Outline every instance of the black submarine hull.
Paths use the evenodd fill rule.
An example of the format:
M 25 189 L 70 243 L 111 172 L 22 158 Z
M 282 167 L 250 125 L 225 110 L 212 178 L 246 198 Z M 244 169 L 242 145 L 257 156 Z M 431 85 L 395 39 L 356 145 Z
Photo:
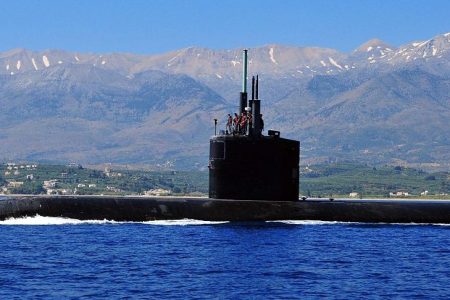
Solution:
M 391 223 L 450 223 L 450 201 L 446 200 L 346 200 L 310 199 L 303 201 L 234 200 L 203 198 L 175 197 L 133 197 L 99 196 L 14 196 L 0 199 L 0 220 L 38 215 L 42 216 L 72 218 L 83 220 L 145 221 L 158 220 L 193 219 L 209 221 L 262 221 L 285 220 L 312 220 L 350 222 Z

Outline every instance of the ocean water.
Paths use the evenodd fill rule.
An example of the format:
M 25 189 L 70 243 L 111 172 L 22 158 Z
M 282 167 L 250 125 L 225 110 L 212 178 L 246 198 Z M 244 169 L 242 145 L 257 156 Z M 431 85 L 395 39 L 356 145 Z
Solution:
M 84 221 L 36 216 L 32 218 L 14 219 L 0 222 L 0 299 L 245 299 L 323 299 L 450 299 L 450 225 L 404 225 L 341 223 L 313 221 L 290 221 L 245 223 L 207 222 L 191 220 L 126 223 L 103 221 Z

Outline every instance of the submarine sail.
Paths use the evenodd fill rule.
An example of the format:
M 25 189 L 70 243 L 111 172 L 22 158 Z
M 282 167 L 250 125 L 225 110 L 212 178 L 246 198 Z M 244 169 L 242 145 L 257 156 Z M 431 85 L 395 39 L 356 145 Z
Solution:
M 267 135 L 263 135 L 263 121 L 260 112 L 261 101 L 259 97 L 259 78 L 252 78 L 252 97 L 247 102 L 247 50 L 243 50 L 243 66 L 242 89 L 240 96 L 238 122 L 235 122 L 232 132 L 226 131 L 213 136 L 210 140 L 209 173 L 209 197 L 215 199 L 258 200 L 281 201 L 297 201 L 299 196 L 299 163 L 300 145 L 299 141 L 281 138 L 279 131 L 269 130 Z

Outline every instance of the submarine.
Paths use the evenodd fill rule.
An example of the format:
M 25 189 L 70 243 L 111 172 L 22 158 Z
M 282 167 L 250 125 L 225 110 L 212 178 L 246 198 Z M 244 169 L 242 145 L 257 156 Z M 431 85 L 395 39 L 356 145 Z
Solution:
M 246 118 L 246 122 L 237 122 L 236 128 L 232 128 L 221 134 L 213 136 L 210 140 L 209 171 L 209 198 L 216 199 L 254 200 L 281 201 L 297 201 L 299 194 L 299 167 L 300 145 L 299 141 L 281 138 L 279 131 L 269 130 L 267 136 L 262 135 L 263 121 L 261 111 L 261 101 L 259 97 L 259 81 L 258 76 L 252 78 L 252 94 L 251 99 L 247 100 L 247 50 L 243 50 L 242 92 L 240 93 L 239 114 L 242 118 Z
M 53 195 L 10 195 L 0 196 L 0 220 L 36 216 L 59 217 L 86 220 L 142 221 L 188 219 L 195 219 L 209 221 L 240 221 L 316 220 L 342 222 L 450 224 L 450 200 L 427 200 L 363 199 L 327 199 L 299 198 L 300 141 L 282 138 L 280 131 L 268 130 L 267 135 L 263 134 L 264 124 L 261 112 L 261 99 L 259 99 L 259 77 L 252 77 L 251 99 L 248 99 L 247 86 L 248 50 L 243 50 L 242 90 L 239 95 L 239 120 L 226 128 L 210 138 L 209 167 L 209 197 L 175 197 L 71 195 L 67 196 Z M 242 122 L 243 115 L 247 121 Z

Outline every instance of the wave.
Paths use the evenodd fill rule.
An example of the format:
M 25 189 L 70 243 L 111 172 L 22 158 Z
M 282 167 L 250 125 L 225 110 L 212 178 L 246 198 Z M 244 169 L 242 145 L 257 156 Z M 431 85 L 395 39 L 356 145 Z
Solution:
M 110 220 L 83 220 L 67 218 L 57 217 L 50 217 L 37 215 L 35 216 L 31 216 L 19 218 L 10 218 L 3 221 L 0 221 L 0 225 L 32 225 L 36 226 L 47 225 L 69 225 L 92 224 L 120 224 L 131 223 L 152 225 L 165 226 L 176 226 L 199 225 L 208 225 L 229 223 L 226 221 L 206 221 L 190 219 L 170 220 L 144 221 L 146 222 L 122 222 Z
M 275 220 L 273 221 L 265 221 L 268 223 L 281 223 L 291 225 L 350 225 L 373 226 L 416 226 L 450 226 L 450 224 L 440 223 L 383 223 L 355 222 L 333 221 L 308 220 Z
M 309 220 L 275 220 L 273 221 L 265 221 L 268 223 L 281 223 L 291 225 L 326 225 L 345 224 L 355 224 L 351 222 L 331 221 Z
M 144 224 L 152 225 L 169 226 L 177 226 L 196 225 L 210 225 L 221 224 L 230 223 L 227 221 L 207 221 L 191 219 L 181 219 L 177 220 L 160 220 L 141 222 Z
M 36 215 L 19 218 L 10 218 L 0 222 L 0 225 L 30 225 L 34 226 L 51 225 L 70 225 L 93 224 L 141 224 L 159 226 L 187 226 L 210 225 L 214 225 L 230 223 L 229 221 L 208 221 L 192 219 L 160 220 L 137 222 L 129 222 L 109 220 L 82 220 L 69 218 L 55 217 L 49 217 Z M 309 226 L 314 225 L 346 225 L 369 226 L 446 226 L 450 226 L 450 224 L 432 223 L 434 224 L 408 223 L 374 223 L 352 222 L 329 221 L 311 220 L 276 220 L 272 221 L 267 221 L 264 223 L 280 223 L 290 225 L 305 225 Z M 238 222 L 245 227 L 246 222 Z
M 19 218 L 10 218 L 3 221 L 0 221 L 0 225 L 68 225 L 89 224 L 112 224 L 121 223 L 116 221 L 106 220 L 81 220 L 68 218 L 56 217 L 49 217 L 36 215 L 34 216 L 30 216 Z

